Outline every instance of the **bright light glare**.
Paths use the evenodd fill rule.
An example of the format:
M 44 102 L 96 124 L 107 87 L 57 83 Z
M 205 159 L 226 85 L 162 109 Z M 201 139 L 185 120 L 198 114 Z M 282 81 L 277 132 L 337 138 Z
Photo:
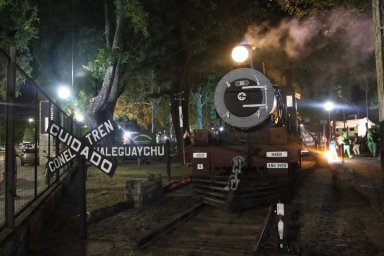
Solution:
M 233 48 L 232 53 L 232 59 L 236 62 L 241 63 L 245 61 L 249 58 L 249 51 L 247 47 L 242 45 L 240 45 Z
M 75 114 L 75 117 L 74 118 L 79 122 L 83 122 L 84 120 L 84 116 L 81 114 Z
M 339 157 L 338 157 L 336 152 L 332 151 L 327 151 L 325 154 L 327 158 L 329 164 L 330 163 L 340 163 L 341 161 Z
M 69 88 L 65 86 L 60 86 L 62 87 L 59 87 L 58 91 L 58 95 L 60 99 L 69 99 L 71 96 L 71 92 Z
M 224 131 L 224 127 L 221 126 L 219 129 L 219 131 Z
M 324 105 L 325 110 L 328 111 L 332 111 L 334 108 L 334 103 L 329 101 L 327 101 Z
M 30 123 L 34 122 L 34 119 L 32 118 L 28 118 L 28 122 Z
M 129 131 L 125 131 L 123 135 L 123 139 L 127 139 L 131 138 L 132 133 Z

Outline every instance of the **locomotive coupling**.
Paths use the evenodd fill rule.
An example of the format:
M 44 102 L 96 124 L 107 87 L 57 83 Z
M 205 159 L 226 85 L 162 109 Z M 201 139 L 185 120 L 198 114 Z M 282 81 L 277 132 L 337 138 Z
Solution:
M 228 182 L 225 188 L 223 189 L 226 191 L 232 190 L 233 191 L 237 190 L 240 180 L 238 177 L 238 176 L 241 172 L 242 167 L 246 164 L 245 158 L 241 156 L 237 156 L 232 159 L 233 166 L 232 169 L 232 173 L 229 178 Z

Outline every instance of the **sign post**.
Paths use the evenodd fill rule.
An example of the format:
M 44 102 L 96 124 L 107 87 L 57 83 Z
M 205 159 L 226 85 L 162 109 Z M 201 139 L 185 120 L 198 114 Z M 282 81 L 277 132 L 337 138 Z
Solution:
M 77 178 L 77 182 L 79 189 L 78 193 L 79 199 L 78 197 L 79 205 L 79 215 L 80 219 L 79 224 L 79 229 L 80 227 L 79 233 L 80 237 L 84 239 L 87 239 L 87 222 L 86 191 L 86 167 L 85 160 L 81 158 L 79 166 L 79 170 L 76 176 Z

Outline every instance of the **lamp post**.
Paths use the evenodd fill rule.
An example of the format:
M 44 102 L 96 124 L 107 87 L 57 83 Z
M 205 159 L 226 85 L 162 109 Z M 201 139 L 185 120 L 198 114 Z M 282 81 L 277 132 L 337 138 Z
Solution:
M 369 117 L 368 110 L 368 83 L 366 78 L 363 74 L 362 76 L 365 82 L 365 93 L 366 109 L 366 134 L 366 138 L 368 138 L 368 129 L 369 123 L 368 125 L 369 120 L 368 122 Z
M 327 138 L 327 143 L 329 143 L 332 133 L 333 133 L 331 125 L 331 118 L 330 114 L 331 112 L 334 108 L 334 103 L 330 101 L 327 101 L 326 103 L 325 101 L 324 108 L 327 112 L 328 110 L 328 130 L 329 130 Z

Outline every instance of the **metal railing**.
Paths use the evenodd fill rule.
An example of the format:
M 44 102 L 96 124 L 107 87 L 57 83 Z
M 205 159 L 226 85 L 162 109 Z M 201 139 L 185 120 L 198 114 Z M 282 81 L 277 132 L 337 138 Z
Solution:
M 49 157 L 56 156 L 61 150 L 61 146 L 58 141 L 46 132 L 50 120 L 54 121 L 75 134 L 80 136 L 80 127 L 73 123 L 73 118 L 60 109 L 59 104 L 50 98 L 16 63 L 16 55 L 13 47 L 6 51 L 0 48 L 0 169 L 0 229 L 14 226 L 15 219 L 28 208 L 31 204 L 52 186 L 56 186 L 62 177 L 72 167 L 68 165 L 52 175 L 47 175 L 46 166 Z

